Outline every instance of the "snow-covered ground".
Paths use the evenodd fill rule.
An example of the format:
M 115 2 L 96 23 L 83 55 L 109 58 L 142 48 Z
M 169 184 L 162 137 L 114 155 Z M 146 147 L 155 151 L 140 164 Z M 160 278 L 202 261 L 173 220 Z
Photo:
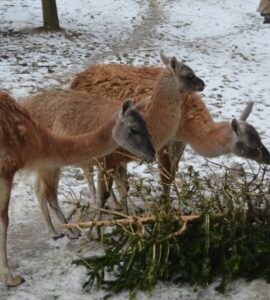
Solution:
M 169 55 L 175 55 L 180 59 L 184 59 L 208 84 L 202 96 L 216 120 L 237 117 L 249 99 L 257 103 L 249 120 L 259 131 L 266 146 L 270 149 L 270 124 L 268 119 L 270 115 L 270 26 L 262 24 L 263 19 L 255 12 L 259 0 L 236 1 L 232 0 L 91 0 L 72 1 L 57 0 L 60 21 L 64 32 L 44 33 L 37 29 L 42 23 L 41 1 L 27 0 L 1 0 L 0 7 L 0 89 L 6 89 L 19 100 L 29 94 L 40 90 L 67 87 L 76 74 L 92 64 L 103 62 L 117 62 L 133 64 L 160 64 L 158 52 L 162 49 Z M 12 270 L 26 279 L 26 283 L 16 288 L 8 289 L 0 282 L 0 299 L 29 300 L 44 299 L 101 299 L 105 292 L 93 290 L 90 295 L 83 292 L 81 285 L 85 277 L 85 270 L 71 265 L 72 260 L 83 254 L 95 254 L 101 251 L 99 245 L 84 238 L 74 241 L 65 238 L 55 241 L 50 240 L 43 224 L 40 211 L 32 189 L 34 178 L 33 174 L 19 173 L 15 179 L 10 208 L 10 227 L 8 241 L 9 256 Z M 231 284 L 224 296 L 213 290 L 216 284 L 195 292 L 192 287 L 186 286 L 158 284 L 152 295 L 153 299 L 250 299 L 265 300 L 270 299 L 270 285 L 263 281 L 257 280 L 250 283 L 238 281 Z M 71 206 L 62 202 L 72 199 L 72 193 L 86 201 L 88 192 L 80 170 L 73 168 L 65 168 L 60 185 L 60 201 L 66 212 L 70 211 Z M 188 149 L 180 168 L 192 163 L 198 169 L 204 160 Z M 231 157 L 222 157 L 214 161 L 230 165 L 236 161 L 247 164 L 245 161 Z M 116 296 L 115 299 L 127 299 L 127 292 Z M 150 299 L 148 294 L 140 293 L 138 299 Z

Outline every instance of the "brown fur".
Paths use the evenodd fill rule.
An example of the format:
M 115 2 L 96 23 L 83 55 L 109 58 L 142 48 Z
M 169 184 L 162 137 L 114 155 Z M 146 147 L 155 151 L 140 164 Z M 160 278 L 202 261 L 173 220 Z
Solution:
M 133 67 L 115 64 L 110 64 L 106 65 L 96 65 L 79 74 L 74 80 L 71 85 L 71 89 L 76 90 L 85 91 L 90 94 L 102 96 L 103 99 L 108 99 L 108 95 L 115 101 L 121 102 L 126 98 L 132 98 L 135 103 L 139 103 L 143 99 L 148 96 L 152 96 L 156 83 L 162 72 L 162 68 L 155 67 L 151 68 L 147 67 Z M 148 122 L 148 123 L 153 131 L 158 133 L 169 126 L 163 124 L 162 120 L 167 121 L 174 108 L 173 106 L 172 109 L 168 114 L 167 118 L 164 114 L 160 120 L 154 120 L 153 123 Z M 118 165 L 120 159 L 125 163 L 132 160 L 126 156 L 116 154 L 112 154 L 107 160 L 107 164 L 110 166 Z M 102 112 L 98 111 L 97 114 L 101 122 L 105 114 Z M 154 106 L 162 112 L 162 107 Z M 64 124 L 68 126 L 62 126 L 69 129 L 69 124 Z M 79 129 L 78 134 L 80 131 L 80 127 Z
M 259 11 L 261 15 L 264 16 L 270 16 L 270 0 L 261 0 L 257 9 L 258 13 Z
M 52 129 L 57 132 L 72 134 L 79 134 L 93 130 L 102 125 L 106 121 L 108 117 L 115 113 L 119 109 L 120 103 L 119 99 L 108 100 L 109 94 L 103 96 L 102 91 L 97 102 L 94 97 L 89 98 L 89 95 L 84 92 L 50 91 L 29 98 L 22 104 L 31 114 L 37 120 L 46 127 Z M 174 102 L 176 97 L 180 100 L 179 94 L 175 95 L 160 95 L 158 87 L 154 87 L 156 83 L 155 81 L 153 84 L 152 94 L 156 92 L 159 96 L 153 101 L 156 105 L 151 105 L 148 112 L 144 114 L 155 144 L 159 146 L 166 143 L 166 139 L 176 131 L 178 122 L 181 115 L 179 101 Z M 136 95 L 134 102 L 139 101 L 140 93 Z M 64 106 L 70 107 L 67 111 Z M 103 83 L 100 88 L 103 91 Z M 91 96 L 96 96 L 94 92 Z
M 211 157 L 224 154 L 230 151 L 228 146 L 232 138 L 232 130 L 229 121 L 223 122 L 215 123 L 212 118 L 204 103 L 198 94 L 193 93 L 184 95 L 181 103 L 182 117 L 180 120 L 178 129 L 176 133 L 175 140 L 184 142 L 189 145 L 198 153 L 204 156 Z
M 108 100 L 107 97 L 100 97 L 97 102 L 95 97 L 90 97 L 86 92 L 72 91 L 61 91 L 48 91 L 29 97 L 21 103 L 23 107 L 27 109 L 36 120 L 45 127 L 51 129 L 59 133 L 67 133 L 71 135 L 76 135 L 88 132 L 96 129 L 107 121 L 108 117 L 116 114 L 120 107 L 120 103 L 112 100 Z M 107 114 L 101 115 L 101 112 L 106 109 Z M 70 110 L 65 109 L 68 104 Z M 64 129 L 68 127 L 68 131 Z
M 109 147 L 109 151 L 117 146 L 112 140 L 111 135 L 111 130 L 115 122 L 113 119 L 100 129 L 90 134 L 77 135 L 76 137 L 60 136 L 50 133 L 45 127 L 41 127 L 29 114 L 27 110 L 16 103 L 7 93 L 0 92 L 1 105 L 0 110 L 1 124 L 1 150 L 5 152 L 4 157 L 7 157 L 16 164 L 17 168 L 28 167 L 35 168 L 35 161 L 43 160 L 47 162 L 52 159 L 54 164 L 61 165 L 77 163 L 83 156 L 85 160 L 89 160 L 89 150 L 93 152 L 93 156 L 97 156 L 104 151 L 101 150 L 105 140 Z M 93 145 L 94 139 L 96 143 Z M 105 128 L 110 130 L 105 130 Z
M 148 108 L 144 114 L 155 148 L 160 149 L 175 135 L 181 115 L 180 104 L 180 93 L 188 88 L 199 89 L 204 87 L 204 83 L 194 75 L 194 82 L 190 83 L 186 83 L 181 76 L 184 76 L 181 72 L 188 74 L 192 71 L 186 66 L 180 63 L 174 58 L 165 63 L 167 68 L 154 70 L 147 73 L 144 67 L 132 67 L 132 72 L 138 76 L 134 79 L 125 70 L 125 66 L 111 65 L 102 65 L 94 67 L 97 73 L 92 79 L 90 86 L 92 93 L 90 98 L 84 97 L 78 100 L 79 95 L 74 92 L 48 92 L 41 95 L 30 98 L 23 104 L 31 113 L 36 118 L 45 125 L 57 132 L 66 133 L 79 134 L 88 130 L 93 130 L 102 124 L 111 114 L 115 112 L 124 98 L 132 93 L 136 102 L 141 101 L 147 94 L 145 88 L 141 89 L 139 84 L 139 80 L 151 83 L 151 92 L 152 100 Z M 63 215 L 60 211 L 56 197 L 56 193 L 49 189 L 53 186 L 57 188 L 58 177 L 48 174 L 46 180 L 46 176 L 43 171 L 39 177 L 37 185 L 37 195 L 44 208 L 45 206 L 43 202 L 45 198 L 43 194 L 51 193 L 49 205 L 58 208 L 57 212 L 59 219 L 63 219 Z M 125 155 L 122 155 L 115 152 L 102 162 L 109 169 L 114 168 L 119 165 L 120 161 L 125 163 L 136 159 L 127 152 L 122 149 L 117 150 Z M 45 217 L 47 226 L 52 235 L 56 234 L 54 229 L 51 224 L 46 208 L 43 210 Z M 56 179 L 46 187 L 44 183 L 52 179 Z M 88 173 L 87 167 L 90 165 L 82 165 L 86 174 Z M 126 88 L 124 90 L 120 87 L 123 80 Z M 58 169 L 54 169 L 55 174 L 58 173 Z M 50 113 L 47 109 L 46 106 L 50 107 Z M 156 76 L 154 80 L 150 77 Z M 98 95 L 98 100 L 94 98 Z M 134 85 L 137 81 L 138 86 Z M 72 84 L 75 88 L 76 83 Z
M 52 91 L 43 93 L 27 99 L 22 105 L 31 113 L 31 115 L 47 127 L 59 133 L 78 134 L 95 129 L 106 121 L 107 118 L 118 110 L 121 102 L 117 99 L 118 101 L 108 100 L 109 94 L 103 97 L 103 94 L 99 95 L 98 101 L 95 100 L 95 92 L 88 99 L 84 93 L 61 91 Z M 171 97 L 167 94 L 162 94 L 163 83 L 162 78 L 158 87 L 156 81 L 153 84 L 152 94 L 156 90 L 157 97 L 153 100 L 153 104 L 145 115 L 146 120 L 154 145 L 158 149 L 165 145 L 169 138 L 174 135 L 181 115 L 179 102 L 174 99 L 180 99 L 179 94 L 175 95 L 171 93 Z M 120 149 L 109 157 L 104 162 L 100 161 L 109 169 L 114 168 L 119 164 L 119 160 L 125 163 L 137 159 L 124 149 Z M 102 92 L 104 88 L 103 81 L 107 81 L 108 77 L 104 71 L 105 78 L 100 81 Z M 38 181 L 39 182 L 46 180 L 43 172 Z M 38 198 L 43 198 L 41 189 L 38 189 Z M 51 229 L 49 224 L 49 232 L 55 232 Z M 120 77 L 116 78 L 116 82 L 120 81 Z M 165 81 L 167 76 L 167 71 L 165 71 Z M 161 71 L 158 76 L 157 81 L 161 76 Z M 136 73 L 144 73 L 139 72 L 134 68 Z M 141 91 L 137 95 L 138 100 Z M 126 93 L 121 94 L 124 98 Z M 116 95 L 121 91 L 117 90 Z M 43 193 L 48 193 L 45 189 Z M 36 184 L 41 186 L 41 183 Z M 50 202 L 49 205 L 54 205 Z M 52 183 L 51 185 L 57 186 Z
M 37 156 L 41 149 L 40 135 L 41 129 L 37 123 L 33 121 L 28 112 L 20 106 L 5 92 L 0 92 L 1 105 L 0 108 L 0 120 L 1 136 L 0 140 L 1 150 L 5 154 L 2 154 L 2 172 L 11 174 L 18 169 L 23 167 L 30 160 Z
M 72 89 L 85 91 L 91 94 L 101 95 L 106 99 L 110 94 L 115 101 L 123 101 L 125 96 L 131 98 L 137 103 L 147 96 L 152 96 L 155 84 L 155 82 L 162 72 L 162 68 L 154 67 L 131 67 L 122 65 L 113 64 L 109 65 L 100 65 L 92 67 L 81 73 L 75 78 L 71 85 Z M 203 101 L 201 99 L 197 93 L 186 93 L 181 96 L 180 106 L 182 111 L 180 121 L 176 135 L 177 139 L 192 145 L 196 145 L 197 151 L 202 147 L 209 146 L 209 138 L 213 142 L 222 144 L 218 128 L 216 126 L 220 127 L 220 125 L 216 125 L 213 120 Z M 158 121 L 153 125 L 158 126 L 157 131 L 160 131 L 165 126 Z M 117 161 L 119 156 L 110 155 L 110 160 Z M 212 156 L 211 153 L 207 154 L 206 149 L 202 151 L 207 156 Z M 229 128 L 229 122 L 226 126 Z
M 91 94 L 97 94 L 106 97 L 111 94 L 116 101 L 123 101 L 124 97 L 131 97 L 137 102 L 141 101 L 144 97 L 152 96 L 155 82 L 163 70 L 157 67 L 133 67 L 111 64 L 113 65 L 101 65 L 91 67 L 77 76 L 71 84 L 72 89 L 85 91 Z M 186 143 L 194 143 L 197 151 L 202 147 L 207 149 L 201 149 L 204 155 L 209 148 L 209 138 L 212 145 L 219 143 L 219 138 L 216 134 L 216 126 L 204 103 L 196 93 L 188 93 L 182 94 L 180 103 L 182 116 L 176 133 L 177 139 L 182 141 L 181 149 L 181 153 L 184 151 Z M 180 158 L 176 160 L 174 164 L 172 162 L 173 158 L 167 146 L 159 151 L 159 159 L 162 171 L 161 172 L 162 182 L 164 182 L 164 193 L 168 193 L 169 174 L 174 174 Z M 131 159 L 115 154 L 111 154 L 104 163 L 106 169 L 116 169 L 118 165 L 127 163 Z M 99 190 L 103 190 L 105 187 L 101 181 Z M 112 184 L 111 179 L 105 179 L 110 184 Z M 100 193 L 109 195 L 109 192 L 99 192 Z M 100 199 L 107 196 L 99 196 Z M 157 121 L 154 125 L 160 124 Z M 203 129 L 198 131 L 198 128 Z
M 160 77 L 164 69 L 160 68 L 151 68 L 150 70 L 146 67 L 130 67 L 122 65 L 112 64 L 106 65 L 98 65 L 91 68 L 82 73 L 72 82 L 71 87 L 72 89 L 85 91 L 92 95 L 97 95 L 103 99 L 107 99 L 109 98 L 121 102 L 127 98 L 132 98 L 135 103 L 142 101 L 147 96 L 152 96 L 157 88 L 157 81 Z M 158 148 L 166 143 L 167 137 L 171 135 L 168 131 L 174 131 L 175 129 L 168 123 L 174 123 L 176 119 L 180 120 L 180 107 L 170 101 L 171 94 L 159 95 L 160 100 L 149 108 L 151 112 L 146 115 L 148 125 L 151 133 L 154 137 L 156 146 L 158 145 Z M 97 117 L 103 118 L 104 112 Z M 114 157 L 109 158 L 114 160 Z M 177 97 L 180 99 L 179 94 Z
M 8 265 L 6 245 L 6 240 L 8 225 L 8 207 L 12 182 L 15 172 L 19 169 L 25 167 L 36 169 L 49 169 L 53 166 L 62 166 L 87 161 L 93 157 L 98 157 L 109 154 L 118 147 L 113 138 L 117 137 L 117 141 L 123 141 L 123 146 L 126 142 L 126 137 L 123 133 L 130 134 L 129 127 L 129 122 L 135 121 L 138 126 L 142 124 L 141 129 L 146 128 L 144 122 L 137 114 L 131 104 L 126 105 L 118 116 L 115 114 L 102 126 L 93 132 L 74 136 L 62 136 L 54 134 L 36 123 L 25 109 L 17 103 L 6 93 L 0 91 L 0 276 L 4 278 L 6 284 L 16 286 L 24 281 L 20 276 L 14 277 L 11 273 Z M 135 140 L 128 135 L 129 142 Z M 144 138 L 150 143 L 148 135 Z
M 181 116 L 174 140 L 181 142 L 173 146 L 172 143 L 159 151 L 159 159 L 161 163 L 161 167 L 165 169 L 165 173 L 174 174 L 186 144 L 190 144 L 193 149 L 198 153 L 204 156 L 213 157 L 232 152 L 232 146 L 235 139 L 235 134 L 232 129 L 229 121 L 223 122 L 215 123 L 201 98 L 195 93 L 190 93 L 186 94 L 182 94 L 180 103 L 181 109 Z M 135 68 L 121 65 L 106 65 L 92 67 L 78 75 L 72 83 L 71 88 L 78 90 L 83 90 L 89 93 L 102 94 L 103 98 L 112 93 L 116 101 L 122 101 L 121 94 L 133 98 L 137 101 L 145 97 L 152 95 L 155 80 L 160 76 L 161 68 L 151 67 L 139 67 Z M 127 160 L 113 154 L 108 157 L 107 162 L 110 168 L 116 168 L 116 166 L 126 162 Z M 171 154 L 173 148 L 178 148 L 177 158 L 174 160 Z M 162 175 L 162 182 L 169 183 L 168 177 Z M 123 84 L 120 80 L 121 71 L 124 75 Z M 168 191 L 168 187 L 164 187 L 164 192 Z M 113 78 L 116 70 L 116 79 Z M 266 162 L 267 160 L 267 152 L 266 154 Z M 118 91 L 115 94 L 114 90 Z
M 152 96 L 156 81 L 162 72 L 162 68 L 135 67 L 131 67 L 123 65 L 113 64 L 109 64 L 107 65 L 96 65 L 79 74 L 73 81 L 70 88 L 73 90 L 85 91 L 92 94 L 97 94 L 102 97 L 107 98 L 109 94 L 111 99 L 122 102 L 124 99 L 132 97 L 136 104 L 147 96 Z

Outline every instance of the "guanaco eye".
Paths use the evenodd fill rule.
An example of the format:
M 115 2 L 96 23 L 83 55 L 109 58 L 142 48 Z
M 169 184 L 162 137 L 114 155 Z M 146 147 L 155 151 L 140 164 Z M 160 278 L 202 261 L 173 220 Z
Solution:
M 129 129 L 132 134 L 139 134 L 139 131 L 137 127 L 133 126 L 132 125 Z

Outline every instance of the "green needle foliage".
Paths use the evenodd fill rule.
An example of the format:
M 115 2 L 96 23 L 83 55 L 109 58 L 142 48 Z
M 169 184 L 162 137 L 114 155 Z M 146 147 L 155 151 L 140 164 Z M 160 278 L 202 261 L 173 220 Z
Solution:
M 228 282 L 239 277 L 249 280 L 260 277 L 270 281 L 270 230 L 269 197 L 269 181 L 265 178 L 266 170 L 260 170 L 255 174 L 247 174 L 241 171 L 237 178 L 231 176 L 227 169 L 218 179 L 215 173 L 203 176 L 189 167 L 189 172 L 180 174 L 173 184 L 173 197 L 167 199 L 156 194 L 158 187 L 152 194 L 152 200 L 142 194 L 141 199 L 147 198 L 147 214 L 155 217 L 154 222 L 116 226 L 111 232 L 104 235 L 102 241 L 105 252 L 103 256 L 94 256 L 77 260 L 75 264 L 85 266 L 88 270 L 88 278 L 83 287 L 90 288 L 94 284 L 109 291 L 109 295 L 126 289 L 130 291 L 130 297 L 135 296 L 138 290 L 150 291 L 158 281 L 186 282 L 196 287 L 200 286 L 204 287 L 217 278 L 222 278 L 218 288 L 223 293 Z M 189 222 L 185 228 L 180 220 L 179 215 L 199 214 L 200 218 Z M 140 186 L 140 194 L 145 192 Z

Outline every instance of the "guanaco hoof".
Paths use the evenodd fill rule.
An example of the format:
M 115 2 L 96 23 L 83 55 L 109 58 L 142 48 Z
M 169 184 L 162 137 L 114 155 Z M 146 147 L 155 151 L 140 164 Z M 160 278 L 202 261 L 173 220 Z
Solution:
M 65 236 L 62 232 L 61 234 L 59 234 L 55 236 L 53 236 L 53 240 L 57 240 L 64 237 Z
M 20 276 L 14 276 L 10 275 L 6 278 L 5 282 L 8 287 L 15 287 L 25 282 L 25 279 Z
M 265 15 L 263 24 L 270 24 L 270 16 L 266 16 Z

